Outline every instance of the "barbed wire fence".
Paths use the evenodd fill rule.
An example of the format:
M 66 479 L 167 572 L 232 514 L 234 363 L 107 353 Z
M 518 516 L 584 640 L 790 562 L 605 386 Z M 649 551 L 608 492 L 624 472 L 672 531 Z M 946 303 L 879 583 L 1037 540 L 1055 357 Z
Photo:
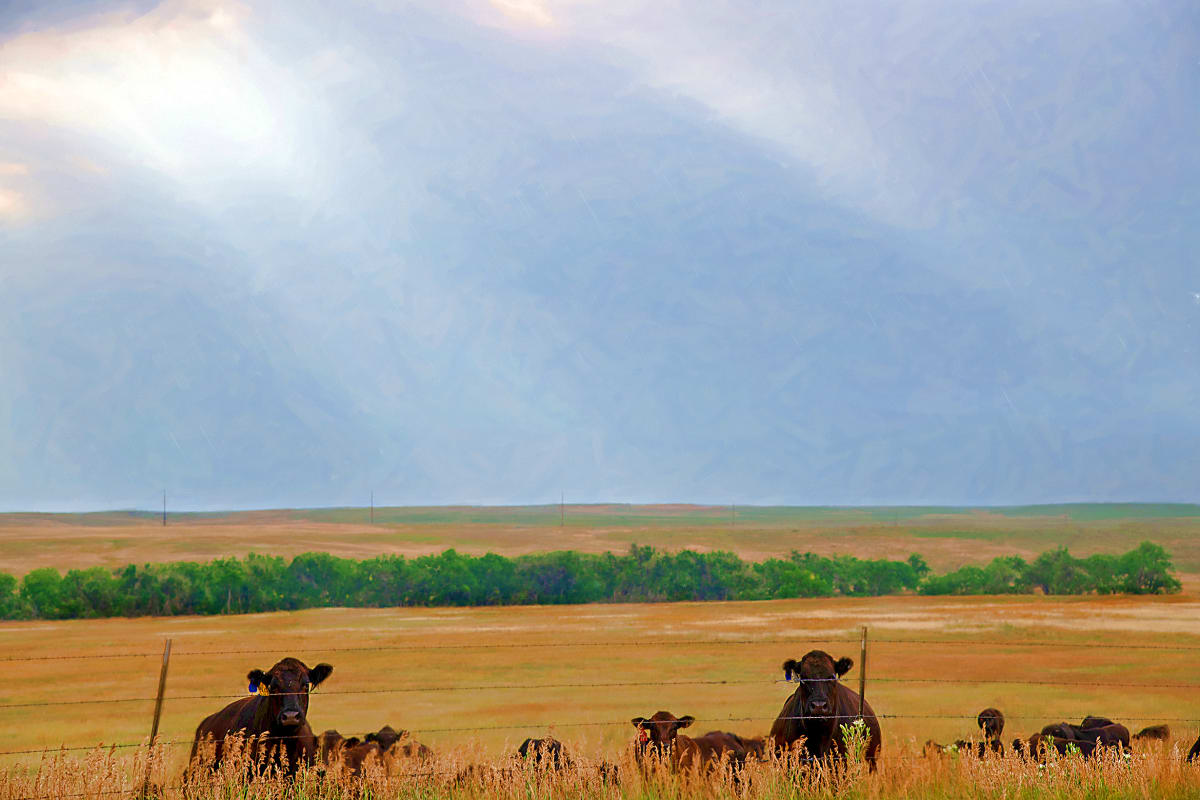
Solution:
M 319 653 L 388 652 L 529 648 L 648 647 L 804 646 L 857 643 L 862 647 L 859 665 L 860 690 L 870 684 L 1009 685 L 1107 689 L 1119 688 L 1193 692 L 1200 688 L 1200 683 L 1096 681 L 990 677 L 915 677 L 899 675 L 867 675 L 865 628 L 863 638 L 686 639 L 618 641 L 475 643 L 419 645 L 385 645 L 319 648 Z M 251 655 L 295 651 L 298 647 L 172 651 L 169 638 L 162 652 L 123 651 L 106 653 L 0 656 L 0 663 L 45 661 L 51 662 L 162 656 L 157 696 L 108 698 L 52 699 L 0 704 L 0 710 L 114 705 L 155 701 L 150 740 L 130 742 L 0 750 L 0 756 L 142 747 L 146 745 L 190 745 L 192 740 L 159 740 L 156 734 L 164 702 L 240 700 L 245 694 L 213 693 L 166 696 L 167 672 L 171 659 Z M 491 691 L 538 691 L 562 689 L 660 688 L 686 686 L 738 686 L 789 683 L 782 680 L 752 679 L 680 679 L 655 681 L 626 681 L 420 685 L 318 692 L 323 697 Z M 1104 643 L 1024 640 L 874 638 L 871 645 L 968 647 L 1063 648 L 1200 652 L 1200 646 L 1185 644 Z M 629 721 L 581 721 L 559 720 L 515 724 L 454 726 L 422 729 L 423 733 L 463 733 L 487 731 L 629 725 Z M 975 720 L 975 714 L 875 714 L 881 719 Z M 1035 714 L 1005 714 L 1009 720 L 1036 720 L 1056 716 L 1065 718 L 1084 717 L 1094 709 L 1079 713 L 1040 711 Z M 1199 714 L 1192 717 L 1123 717 L 1130 722 L 1199 723 Z M 775 720 L 775 716 L 712 717 L 709 722 L 750 722 Z

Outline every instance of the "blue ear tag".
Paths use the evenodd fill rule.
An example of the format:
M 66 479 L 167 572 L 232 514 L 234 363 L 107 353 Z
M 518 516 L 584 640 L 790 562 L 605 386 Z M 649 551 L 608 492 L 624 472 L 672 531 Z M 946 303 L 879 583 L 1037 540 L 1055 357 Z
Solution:
M 248 687 L 249 694 L 256 694 L 258 689 L 258 684 L 255 682 L 251 682 Z

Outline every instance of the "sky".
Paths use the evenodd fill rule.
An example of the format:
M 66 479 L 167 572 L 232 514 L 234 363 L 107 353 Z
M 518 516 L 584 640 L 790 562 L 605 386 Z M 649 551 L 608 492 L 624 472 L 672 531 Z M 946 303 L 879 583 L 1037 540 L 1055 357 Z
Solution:
M 1187 2 L 861 2 L 596 0 L 135 0 L 5 0 L 0 18 L 0 511 L 156 508 L 164 490 L 178 510 L 367 504 L 482 504 L 617 502 L 861 505 L 1200 500 L 1200 6 Z

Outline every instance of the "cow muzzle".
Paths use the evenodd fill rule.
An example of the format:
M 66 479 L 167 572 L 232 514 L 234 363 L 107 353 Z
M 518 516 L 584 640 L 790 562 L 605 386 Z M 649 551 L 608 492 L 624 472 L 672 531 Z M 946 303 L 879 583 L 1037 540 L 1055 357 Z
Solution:
M 822 699 L 812 699 L 808 705 L 808 712 L 815 716 L 821 716 L 828 715 L 830 708 L 829 701 Z
M 282 712 L 279 716 L 279 725 L 290 727 L 302 725 L 304 719 L 303 715 L 300 711 L 292 710 L 288 710 Z

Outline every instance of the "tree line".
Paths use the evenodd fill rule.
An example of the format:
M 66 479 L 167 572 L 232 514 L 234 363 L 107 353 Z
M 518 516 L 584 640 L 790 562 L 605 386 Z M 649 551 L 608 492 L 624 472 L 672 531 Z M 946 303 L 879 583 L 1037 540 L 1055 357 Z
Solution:
M 182 562 L 73 569 L 63 574 L 52 568 L 35 569 L 20 579 L 0 572 L 0 619 L 64 619 L 127 616 L 250 613 L 323 607 L 463 606 L 736 600 L 842 596 L 857 597 L 913 593 L 932 595 L 1003 594 L 1172 593 L 1181 590 L 1169 554 L 1160 546 L 1146 541 L 1126 554 L 1075 558 L 1064 548 L 1048 551 L 1030 562 L 1015 556 L 997 558 L 985 567 L 969 566 L 937 576 L 916 553 L 904 560 L 862 559 L 846 555 L 823 556 L 793 551 L 789 557 L 750 563 L 729 552 L 667 552 L 634 544 L 626 554 L 593 554 L 565 551 L 509 557 L 492 554 L 471 557 L 449 549 L 441 554 L 411 558 L 391 554 L 357 561 L 320 552 L 300 554 L 291 559 L 257 554 L 200 562 Z

